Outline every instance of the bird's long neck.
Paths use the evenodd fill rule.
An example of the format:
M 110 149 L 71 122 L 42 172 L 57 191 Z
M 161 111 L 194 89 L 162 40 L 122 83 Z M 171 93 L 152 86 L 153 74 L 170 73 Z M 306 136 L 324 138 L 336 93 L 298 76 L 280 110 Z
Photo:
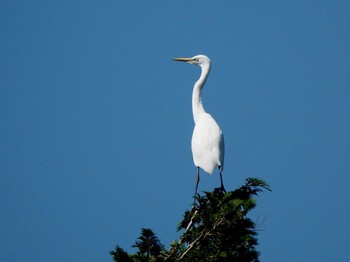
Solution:
M 201 92 L 204 85 L 206 81 L 210 71 L 210 65 L 205 65 L 201 67 L 201 73 L 200 77 L 195 84 L 193 89 L 192 100 L 192 107 L 194 122 L 196 123 L 198 119 L 201 114 L 205 113 L 205 111 L 203 107 L 201 96 Z

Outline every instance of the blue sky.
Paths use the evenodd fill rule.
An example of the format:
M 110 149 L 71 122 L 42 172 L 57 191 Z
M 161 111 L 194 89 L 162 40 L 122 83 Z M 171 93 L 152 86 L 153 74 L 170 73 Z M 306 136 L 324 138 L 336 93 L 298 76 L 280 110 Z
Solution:
M 261 261 L 349 261 L 350 205 L 348 186 L 350 182 L 350 30 L 350 5 L 348 1 L 145 1 L 14 1 L 2 0 L 0 6 L 0 143 L 0 232 L 0 261 L 113 261 L 108 253 L 118 244 L 130 251 L 142 227 L 151 227 L 166 246 L 180 235 L 175 230 L 184 210 L 190 207 L 195 183 L 195 172 L 190 147 L 193 124 L 191 108 L 192 87 L 201 72 L 195 66 L 172 62 L 173 57 L 205 54 L 212 59 L 212 70 L 203 92 L 204 108 L 214 116 L 225 134 L 226 152 L 224 176 L 225 187 L 231 191 L 241 185 L 247 177 L 260 177 L 270 184 L 273 190 L 258 197 L 258 206 L 250 216 L 259 224 L 259 247 Z M 212 176 L 202 175 L 199 190 L 211 190 L 219 185 L 219 176 L 216 172 Z

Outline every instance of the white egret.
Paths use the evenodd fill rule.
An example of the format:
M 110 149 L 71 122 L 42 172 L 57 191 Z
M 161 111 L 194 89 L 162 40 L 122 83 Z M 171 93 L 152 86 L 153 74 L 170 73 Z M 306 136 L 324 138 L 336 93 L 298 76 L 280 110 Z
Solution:
M 194 85 L 192 97 L 192 109 L 195 126 L 193 132 L 191 146 L 194 164 L 197 168 L 197 172 L 195 192 L 195 197 L 197 194 L 198 184 L 200 179 L 199 172 L 199 168 L 203 169 L 206 173 L 212 174 L 215 168 L 218 167 L 220 174 L 221 190 L 225 191 L 223 184 L 222 175 L 224 164 L 224 139 L 222 131 L 212 116 L 204 110 L 201 96 L 201 92 L 209 74 L 211 66 L 211 61 L 206 55 L 198 55 L 191 58 L 174 58 L 173 61 L 188 62 L 186 63 L 197 65 L 201 67 L 201 73 L 200 77 Z

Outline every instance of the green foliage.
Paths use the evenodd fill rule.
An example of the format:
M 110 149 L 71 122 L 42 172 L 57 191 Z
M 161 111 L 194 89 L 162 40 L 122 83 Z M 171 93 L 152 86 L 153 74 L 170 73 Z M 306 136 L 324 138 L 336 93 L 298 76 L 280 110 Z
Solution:
M 141 235 L 133 247 L 138 248 L 138 252 L 133 255 L 129 255 L 123 250 L 117 246 L 115 251 L 110 252 L 116 262 L 160 261 L 235 261 L 246 262 L 258 261 L 258 253 L 255 248 L 257 242 L 255 224 L 251 219 L 247 217 L 248 212 L 256 206 L 256 201 L 253 197 L 258 195 L 263 189 L 270 190 L 269 185 L 262 180 L 255 178 L 248 178 L 243 186 L 235 190 L 226 193 L 219 189 L 216 189 L 212 192 L 205 192 L 202 196 L 198 194 L 196 197 L 196 205 L 190 210 L 185 211 L 183 219 L 179 224 L 178 231 L 184 230 L 180 239 L 173 242 L 168 251 L 165 250 L 153 232 L 149 229 L 142 229 Z
M 113 257 L 113 261 L 120 262 L 130 262 L 134 261 L 130 258 L 129 257 L 128 253 L 126 252 L 121 248 L 117 245 L 115 249 L 116 250 L 110 251 L 110 253 Z
M 136 258 L 140 259 L 136 261 L 160 261 L 158 258 L 161 252 L 164 248 L 161 244 L 159 240 L 156 236 L 151 229 L 148 229 L 142 228 L 141 232 L 141 236 L 137 239 L 140 239 L 131 247 L 135 247 L 138 248 L 137 256 L 134 258 Z
M 164 248 L 157 237 L 151 229 L 143 228 L 141 230 L 141 235 L 132 247 L 134 247 L 138 249 L 137 253 L 133 255 L 130 255 L 117 245 L 115 250 L 109 252 L 112 256 L 114 261 L 119 262 L 153 262 L 164 261 L 164 259 L 160 256 L 163 251 L 164 253 Z

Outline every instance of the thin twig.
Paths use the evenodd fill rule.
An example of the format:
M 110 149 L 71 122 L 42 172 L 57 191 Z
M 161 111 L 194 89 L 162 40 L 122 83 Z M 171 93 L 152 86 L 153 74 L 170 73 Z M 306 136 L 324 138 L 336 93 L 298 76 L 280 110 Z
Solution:
M 179 241 L 179 244 L 181 244 L 183 239 L 185 235 L 192 225 L 193 223 L 193 218 L 194 220 L 195 216 L 198 212 L 198 209 L 197 211 L 196 209 L 192 216 L 190 221 L 181 237 Z
M 195 211 L 192 216 L 190 221 L 187 226 L 184 232 L 180 238 L 179 242 L 177 243 L 181 244 L 183 240 L 185 235 L 187 232 L 191 227 L 193 223 L 193 221 L 195 217 L 195 216 L 198 212 L 198 210 L 195 210 Z M 169 251 L 170 254 L 164 259 L 164 261 L 168 260 L 171 256 L 171 252 L 174 250 L 172 249 L 170 250 Z
M 214 230 L 216 229 L 216 227 L 220 225 L 224 220 L 222 217 L 215 225 L 214 225 L 212 229 L 205 232 L 206 230 L 206 228 L 204 229 L 198 238 L 193 241 L 193 242 L 189 244 L 184 252 L 180 257 L 178 261 L 179 261 L 194 247 L 197 241 L 198 242 L 203 236 L 204 238 L 208 235 Z
M 184 252 L 179 259 L 179 261 L 192 249 L 196 242 L 200 240 L 204 234 L 204 230 L 199 237 L 191 243 L 190 243 Z

